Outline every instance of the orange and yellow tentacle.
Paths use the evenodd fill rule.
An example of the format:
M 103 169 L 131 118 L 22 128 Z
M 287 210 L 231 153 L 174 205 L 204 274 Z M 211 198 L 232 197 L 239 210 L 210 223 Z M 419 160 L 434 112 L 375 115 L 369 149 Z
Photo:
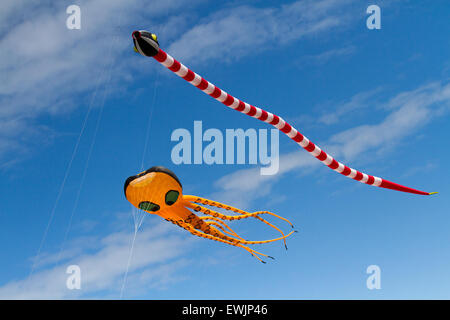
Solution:
M 209 216 L 204 216 L 206 217 L 199 217 L 200 219 L 205 220 L 213 220 L 218 222 L 224 226 L 232 232 L 234 236 L 238 237 L 239 239 L 243 240 L 245 240 L 241 237 L 224 222 L 221 220 L 217 218 Z M 264 219 L 258 216 L 255 216 L 253 217 L 259 220 L 273 228 L 280 232 L 282 236 L 285 236 L 284 232 L 282 231 L 277 227 Z M 286 249 L 287 249 L 287 246 L 286 239 L 283 239 L 284 244 Z M 228 232 L 225 233 L 229 234 Z
M 238 216 L 234 216 L 224 215 L 216 211 L 209 209 L 206 208 L 196 204 L 188 203 L 187 201 L 186 206 L 187 206 L 191 208 L 195 211 L 199 211 L 207 215 L 220 218 L 220 219 L 229 220 L 234 220 L 243 218 L 252 217 L 256 216 L 262 213 L 248 213 L 244 215 Z M 240 243 L 247 244 L 259 244 L 268 243 L 276 241 L 285 239 L 297 231 L 292 231 L 287 235 L 285 235 L 281 237 L 273 239 L 257 241 L 249 241 L 247 240 L 243 241 L 239 241 Z
M 228 216 L 236 218 L 230 220 L 240 219 L 250 217 L 254 217 L 255 215 L 266 214 L 271 215 L 287 222 L 293 229 L 293 224 L 287 219 L 271 212 L 267 211 L 259 211 L 251 213 L 233 207 L 225 204 L 204 198 L 196 196 L 188 195 L 183 195 L 183 199 L 186 204 L 195 203 L 200 203 L 200 204 L 212 206 L 234 212 L 240 214 L 236 216 Z M 229 220 L 231 219 L 226 219 Z
M 191 225 L 181 220 L 177 220 L 179 221 L 174 221 L 172 222 L 188 231 L 192 234 L 196 236 L 216 241 L 224 243 L 230 245 L 242 248 L 247 251 L 253 256 L 263 263 L 265 263 L 265 261 L 261 259 L 258 255 L 264 256 L 269 258 L 274 259 L 273 257 L 267 255 L 252 249 L 248 247 L 243 245 L 236 240 L 234 241 L 228 241 L 213 235 L 202 232 L 196 229 Z
M 240 237 L 226 230 L 223 226 L 216 222 L 210 221 L 212 222 L 208 222 L 208 225 L 210 225 L 214 226 L 218 228 L 223 232 L 228 235 L 232 237 L 235 237 L 236 239 L 245 240 Z M 236 238 L 237 237 L 239 238 Z
M 254 216 L 254 218 L 255 218 L 266 224 L 280 232 L 283 237 L 285 236 L 284 232 L 277 227 L 266 220 L 262 218 L 259 216 Z M 284 245 L 287 251 L 287 247 L 286 238 L 283 239 Z
M 225 232 L 236 237 L 240 239 L 240 240 L 244 240 L 243 238 L 238 235 L 235 231 L 224 222 L 221 220 L 217 218 L 209 216 L 205 216 L 203 217 L 198 217 L 201 219 L 205 221 L 212 220 L 219 224 L 221 224 L 222 227 L 220 228 L 223 230 L 222 228 L 227 228 L 229 232 Z M 214 222 L 209 221 L 208 224 L 212 224 Z

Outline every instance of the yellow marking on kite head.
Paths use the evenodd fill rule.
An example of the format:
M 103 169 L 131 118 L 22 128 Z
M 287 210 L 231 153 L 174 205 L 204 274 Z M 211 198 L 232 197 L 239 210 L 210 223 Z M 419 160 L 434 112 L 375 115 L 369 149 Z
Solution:
M 438 192 L 430 192 L 429 195 L 438 194 Z
M 133 47 L 135 52 L 139 53 L 136 47 L 135 46 Z

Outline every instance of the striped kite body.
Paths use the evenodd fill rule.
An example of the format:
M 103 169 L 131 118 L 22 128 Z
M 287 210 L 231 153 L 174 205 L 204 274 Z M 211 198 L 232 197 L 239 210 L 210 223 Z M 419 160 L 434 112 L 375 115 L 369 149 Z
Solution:
M 134 31 L 133 36 L 136 51 L 145 56 L 150 56 L 174 73 L 202 91 L 228 107 L 252 117 L 272 125 L 281 131 L 316 158 L 331 169 L 347 177 L 365 184 L 378 187 L 423 195 L 428 195 L 433 194 L 404 186 L 385 179 L 364 173 L 349 167 L 339 162 L 312 142 L 283 119 L 281 117 L 249 104 L 231 95 L 208 81 L 175 59 L 160 48 L 155 36 L 153 37 L 154 43 L 145 36 L 144 31 Z M 149 42 L 153 47 L 149 48 L 153 51 L 149 53 L 147 48 L 142 48 Z

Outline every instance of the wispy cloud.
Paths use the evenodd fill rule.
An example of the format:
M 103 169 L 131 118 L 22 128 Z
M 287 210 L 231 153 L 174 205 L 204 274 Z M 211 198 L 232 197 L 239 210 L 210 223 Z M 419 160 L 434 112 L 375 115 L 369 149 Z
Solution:
M 59 253 L 48 254 L 42 257 L 38 270 L 28 279 L 12 281 L 0 287 L 0 299 L 55 299 L 101 297 L 107 292 L 109 298 L 119 298 L 124 274 L 126 270 L 133 234 L 121 230 L 101 237 L 75 239 L 71 246 L 60 255 Z M 124 297 L 135 296 L 145 288 L 147 294 L 149 288 L 161 288 L 175 281 L 182 280 L 177 278 L 176 271 L 185 266 L 186 260 L 184 253 L 188 251 L 190 244 L 189 239 L 185 239 L 176 232 L 169 230 L 170 226 L 161 222 L 138 233 L 135 244 L 129 270 L 129 274 Z M 67 277 L 66 270 L 69 265 L 78 265 L 81 270 L 81 290 L 69 290 L 66 286 Z
M 318 65 L 324 64 L 328 62 L 328 61 L 338 57 L 348 56 L 352 54 L 356 51 L 356 47 L 353 45 L 349 45 L 347 46 L 333 49 L 325 51 L 315 55 L 307 55 L 301 58 L 301 64 L 298 65 L 303 65 L 305 62 L 310 61 Z
M 381 88 L 377 88 L 369 91 L 359 93 L 355 95 L 348 100 L 337 104 L 332 110 L 327 110 L 326 113 L 319 117 L 318 122 L 324 124 L 328 125 L 336 123 L 345 115 L 350 115 L 353 111 L 366 108 L 373 107 L 376 101 L 372 101 L 375 94 L 381 91 Z
M 277 46 L 283 45 L 302 38 L 319 34 L 322 35 L 326 32 L 337 27 L 341 30 L 350 23 L 348 1 L 323 0 L 317 1 L 307 0 L 305 1 L 298 1 L 278 7 L 257 8 L 248 6 L 241 6 L 217 12 L 206 18 L 186 32 L 170 46 L 169 51 L 175 56 L 183 57 L 183 61 L 198 63 L 202 63 L 218 58 L 222 61 L 230 61 L 254 53 L 269 50 Z
M 364 124 L 342 131 L 331 136 L 328 140 L 317 144 L 332 155 L 350 166 L 358 163 L 358 159 L 368 152 L 374 153 L 372 159 L 376 158 L 377 153 L 389 150 L 422 127 L 429 123 L 432 119 L 447 113 L 450 109 L 450 84 L 446 82 L 435 82 L 421 86 L 416 89 L 400 93 L 383 103 L 388 113 L 383 120 L 375 124 Z M 269 176 L 260 176 L 259 168 L 243 169 L 222 177 L 214 184 L 217 190 L 213 196 L 224 201 L 233 201 L 244 207 L 248 206 L 253 200 L 262 198 L 272 191 L 275 183 L 282 177 L 289 173 L 295 172 L 305 174 L 312 173 L 311 169 L 323 165 L 303 150 L 284 154 L 280 156 L 280 169 L 277 175 Z M 361 95 L 356 94 L 350 101 L 354 102 L 361 99 Z M 346 108 L 353 107 L 353 102 Z M 367 172 L 371 174 L 378 174 L 375 172 Z M 241 196 L 245 193 L 245 198 Z
M 107 0 L 78 1 L 81 11 L 81 30 L 67 30 L 66 25 L 66 4 L 61 2 L 47 1 L 34 2 L 5 0 L 1 2 L 0 19 L 0 74 L 3 82 L 0 88 L 0 153 L 0 160 L 9 161 L 4 157 L 15 154 L 16 149 L 23 149 L 26 144 L 24 138 L 39 127 L 34 124 L 37 117 L 47 114 L 52 115 L 71 112 L 75 108 L 84 107 L 90 103 L 90 94 L 107 84 L 117 89 L 109 92 L 120 91 L 119 83 L 123 86 L 133 80 L 132 72 L 139 69 L 139 62 L 129 63 L 133 55 L 123 53 L 131 52 L 130 34 L 133 29 L 146 26 L 150 18 L 154 28 L 169 35 L 179 31 L 180 24 L 171 19 L 161 21 L 169 12 L 177 12 L 187 1 L 167 1 L 159 0 L 146 4 L 136 0 L 129 1 Z M 169 28 L 160 28 L 163 21 Z M 94 99 L 94 106 L 99 103 Z

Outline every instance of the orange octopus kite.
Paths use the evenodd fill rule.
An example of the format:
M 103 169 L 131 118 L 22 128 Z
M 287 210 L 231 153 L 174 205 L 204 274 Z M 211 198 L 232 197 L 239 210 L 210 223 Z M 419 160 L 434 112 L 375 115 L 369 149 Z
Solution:
M 261 262 L 266 263 L 258 255 L 274 259 L 272 257 L 254 250 L 245 245 L 260 244 L 283 240 L 287 248 L 285 239 L 297 231 L 292 231 L 286 235 L 277 227 L 259 216 L 263 214 L 274 216 L 287 222 L 293 227 L 292 223 L 286 219 L 268 211 L 259 211 L 251 213 L 226 205 L 200 197 L 182 194 L 182 186 L 176 175 L 168 169 L 160 166 L 156 166 L 127 179 L 124 186 L 125 196 L 134 206 L 151 214 L 155 214 L 185 229 L 194 235 L 221 242 L 244 249 Z M 251 217 L 256 218 L 280 232 L 282 236 L 275 239 L 256 241 L 249 241 L 242 238 L 227 225 L 223 220 L 238 220 Z M 226 215 L 204 207 L 198 204 L 207 205 L 234 212 L 239 215 Z M 188 209 L 205 214 L 205 216 L 199 216 Z

